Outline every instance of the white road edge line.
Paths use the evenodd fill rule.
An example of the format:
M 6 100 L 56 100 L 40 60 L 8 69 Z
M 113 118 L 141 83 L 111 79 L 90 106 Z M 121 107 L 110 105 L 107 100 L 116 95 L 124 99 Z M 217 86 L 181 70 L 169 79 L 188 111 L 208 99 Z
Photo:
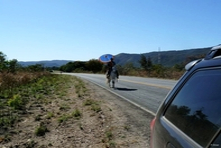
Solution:
M 139 105 L 124 97 L 118 94 L 113 91 L 112 91 L 109 89 L 108 89 L 105 87 L 97 83 L 90 80 L 86 79 L 87 81 L 91 81 L 90 82 L 95 84 L 98 85 L 98 86 L 103 88 L 114 94 L 119 97 L 123 99 L 136 106 L 144 111 L 148 112 L 149 113 L 154 116 L 157 115 L 155 113 Z M 83 79 L 83 78 L 78 76 L 78 77 Z

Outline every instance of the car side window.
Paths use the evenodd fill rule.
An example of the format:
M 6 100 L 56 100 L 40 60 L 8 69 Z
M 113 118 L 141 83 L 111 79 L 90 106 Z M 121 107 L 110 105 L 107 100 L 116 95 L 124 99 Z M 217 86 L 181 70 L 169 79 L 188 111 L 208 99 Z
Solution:
M 174 98 L 172 102 L 167 109 L 165 113 L 165 117 L 173 124 L 177 127 L 187 135 L 199 144 L 204 147 L 208 145 L 212 138 L 221 126 L 221 84 L 221 69 L 215 69 L 213 70 L 203 70 L 195 72 L 186 82 Z

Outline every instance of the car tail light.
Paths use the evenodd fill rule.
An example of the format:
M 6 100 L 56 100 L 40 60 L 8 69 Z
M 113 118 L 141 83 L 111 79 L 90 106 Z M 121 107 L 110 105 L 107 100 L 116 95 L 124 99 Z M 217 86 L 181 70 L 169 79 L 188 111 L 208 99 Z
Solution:
M 152 142 L 153 138 L 153 132 L 156 119 L 156 117 L 151 121 L 150 128 L 151 132 L 150 139 L 150 147 L 153 148 Z

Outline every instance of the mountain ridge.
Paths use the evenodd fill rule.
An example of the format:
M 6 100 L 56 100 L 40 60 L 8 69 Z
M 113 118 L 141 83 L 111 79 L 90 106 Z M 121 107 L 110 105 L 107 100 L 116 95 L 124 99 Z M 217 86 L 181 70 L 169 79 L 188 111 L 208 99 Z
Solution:
M 69 62 L 75 62 L 71 60 L 43 60 L 41 61 L 18 61 L 19 64 L 23 66 L 28 66 L 32 65 L 39 64 L 43 65 L 45 67 L 59 67 L 68 63 Z
M 160 64 L 164 66 L 169 67 L 173 66 L 176 64 L 180 64 L 184 62 L 187 58 L 192 56 L 193 57 L 201 56 L 207 54 L 211 48 L 212 47 L 207 47 L 203 48 L 187 49 L 182 50 L 178 50 L 162 51 L 156 51 L 147 53 L 143 53 L 143 54 L 146 58 L 150 57 L 153 64 Z M 115 56 L 115 61 L 120 65 L 124 65 L 127 63 L 134 63 L 132 64 L 136 67 L 139 67 L 139 62 L 141 55 L 142 54 L 130 54 L 122 53 Z
M 187 58 L 192 56 L 193 57 L 201 56 L 207 54 L 211 48 L 212 47 L 206 47 L 204 48 L 198 48 L 190 49 L 176 50 L 160 51 L 156 51 L 145 53 L 139 54 L 121 53 L 115 55 L 115 61 L 118 65 L 122 65 L 122 66 L 128 63 L 133 63 L 133 66 L 138 67 L 140 67 L 139 61 L 141 57 L 142 54 L 147 58 L 150 58 L 153 64 L 160 64 L 164 66 L 169 67 L 173 66 L 176 64 L 180 64 L 184 62 Z M 17 62 L 23 66 L 27 66 L 31 65 L 40 64 L 44 66 L 45 67 L 59 67 L 68 63 L 69 62 L 74 62 L 74 60 L 46 60 L 42 61 L 28 61 L 24 62 L 24 61 Z

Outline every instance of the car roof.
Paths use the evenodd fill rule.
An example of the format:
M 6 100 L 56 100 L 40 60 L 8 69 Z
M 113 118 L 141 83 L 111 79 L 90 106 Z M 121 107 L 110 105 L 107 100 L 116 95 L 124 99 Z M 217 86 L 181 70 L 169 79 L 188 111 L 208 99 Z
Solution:
M 207 67 L 221 66 L 221 45 L 218 45 L 211 48 L 211 49 L 203 59 L 199 59 L 191 62 L 186 65 L 185 68 L 188 71 L 192 69 L 193 70 L 200 68 Z

